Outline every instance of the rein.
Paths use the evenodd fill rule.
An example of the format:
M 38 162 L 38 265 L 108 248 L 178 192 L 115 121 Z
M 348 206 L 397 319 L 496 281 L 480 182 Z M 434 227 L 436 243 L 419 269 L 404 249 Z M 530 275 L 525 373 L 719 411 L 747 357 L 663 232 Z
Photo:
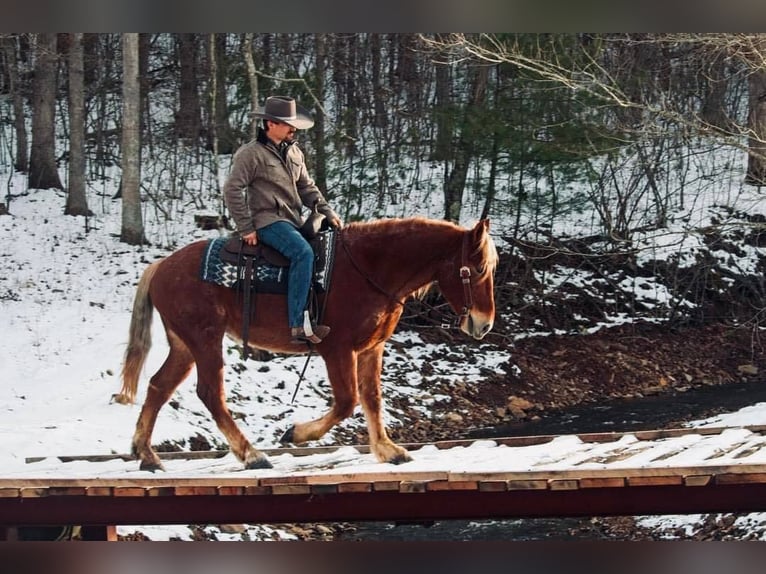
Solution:
M 453 328 L 454 329 L 459 328 L 460 324 L 464 318 L 468 317 L 473 306 L 473 300 L 471 286 L 471 273 L 470 269 L 466 264 L 466 254 L 468 235 L 466 234 L 463 239 L 461 250 L 461 261 L 462 265 L 459 270 L 459 275 L 463 284 L 464 304 L 456 319 L 450 322 L 442 322 L 440 326 L 445 329 Z M 352 265 L 361 276 L 376 289 L 388 298 L 392 302 L 404 308 L 406 304 L 395 297 L 385 289 L 378 284 L 373 278 L 360 267 L 352 255 L 346 243 L 343 238 L 343 233 L 340 233 L 338 238 L 342 246 Z M 440 314 L 442 312 L 432 305 L 422 300 L 421 303 L 430 310 Z

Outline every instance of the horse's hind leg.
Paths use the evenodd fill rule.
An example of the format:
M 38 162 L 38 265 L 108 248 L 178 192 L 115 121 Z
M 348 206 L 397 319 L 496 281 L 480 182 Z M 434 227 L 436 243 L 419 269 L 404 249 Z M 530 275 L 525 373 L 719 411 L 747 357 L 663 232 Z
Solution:
M 140 469 L 154 471 L 164 469 L 160 459 L 151 446 L 151 437 L 159 411 L 172 395 L 175 390 L 188 375 L 194 363 L 193 358 L 185 344 L 171 331 L 167 329 L 167 336 L 170 347 L 169 353 L 162 366 L 150 379 L 146 397 L 137 422 L 132 444 L 132 454 L 141 461 Z
M 212 415 L 219 429 L 225 436 L 232 452 L 244 464 L 247 469 L 272 468 L 271 464 L 263 453 L 254 448 L 237 426 L 230 413 L 225 403 L 224 384 L 224 367 L 220 339 L 217 345 L 201 344 L 199 348 L 204 350 L 195 352 L 196 357 L 198 378 L 197 387 L 197 394 Z M 213 349 L 218 348 L 217 354 Z
M 382 419 L 381 373 L 384 344 L 381 344 L 360 354 L 358 358 L 358 376 L 361 404 L 364 412 L 368 427 L 370 448 L 379 461 L 397 464 L 410 461 L 411 457 L 405 449 L 397 445 L 389 438 Z

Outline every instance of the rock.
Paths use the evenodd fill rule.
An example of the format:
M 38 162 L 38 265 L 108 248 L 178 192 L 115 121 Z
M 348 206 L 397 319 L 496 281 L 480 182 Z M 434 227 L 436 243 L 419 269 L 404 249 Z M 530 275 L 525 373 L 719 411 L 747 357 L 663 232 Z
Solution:
M 740 375 L 753 376 L 758 375 L 759 371 L 757 366 L 749 364 L 738 365 L 737 370 Z
M 507 401 L 506 406 L 509 410 L 516 410 L 525 411 L 534 408 L 535 404 L 526 399 L 512 395 L 508 397 Z
M 244 524 L 220 524 L 219 527 L 222 533 L 231 534 L 243 534 L 247 529 Z
M 450 422 L 457 423 L 462 423 L 464 420 L 463 416 L 457 413 L 453 412 L 450 412 L 445 415 L 445 419 Z

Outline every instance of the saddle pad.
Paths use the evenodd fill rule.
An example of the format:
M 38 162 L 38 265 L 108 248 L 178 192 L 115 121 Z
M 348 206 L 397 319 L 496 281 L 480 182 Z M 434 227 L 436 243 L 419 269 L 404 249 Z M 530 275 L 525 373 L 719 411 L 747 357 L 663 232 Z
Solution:
M 243 270 L 239 269 L 237 265 L 226 262 L 221 259 L 221 251 L 229 238 L 222 237 L 209 240 L 203 253 L 200 269 L 200 278 L 207 282 L 232 288 L 237 288 L 243 276 Z M 310 242 L 315 253 L 314 288 L 321 292 L 328 291 L 334 261 L 335 239 L 335 232 L 322 232 Z M 255 268 L 254 279 L 252 283 L 252 289 L 257 292 L 278 293 L 287 293 L 287 286 L 288 268 L 275 266 L 267 262 L 260 262 Z
M 210 239 L 204 250 L 200 270 L 200 276 L 203 281 L 232 288 L 236 288 L 243 275 L 244 269 L 239 269 L 237 265 L 224 262 L 221 258 L 221 251 L 228 238 L 223 238 Z M 253 290 L 274 293 L 286 293 L 288 268 L 275 266 L 268 264 L 260 264 L 255 267 Z

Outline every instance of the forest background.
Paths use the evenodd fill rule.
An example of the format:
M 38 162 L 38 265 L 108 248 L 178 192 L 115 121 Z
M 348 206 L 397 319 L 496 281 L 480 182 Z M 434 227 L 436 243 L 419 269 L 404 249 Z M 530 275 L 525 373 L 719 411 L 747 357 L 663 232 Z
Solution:
M 28 174 L 28 188 L 66 190 L 62 215 L 84 215 L 86 228 L 93 201 L 106 201 L 98 187 L 118 168 L 122 217 L 121 240 L 135 246 L 149 241 L 175 248 L 173 232 L 148 238 L 144 226 L 149 214 L 167 222 L 196 209 L 200 226 L 228 226 L 220 189 L 232 152 L 255 134 L 256 124 L 249 114 L 270 94 L 290 94 L 315 114 L 315 127 L 301 135 L 310 170 L 318 185 L 346 221 L 388 216 L 428 215 L 459 222 L 489 216 L 495 233 L 512 247 L 498 281 L 499 304 L 517 305 L 520 292 L 540 303 L 535 321 L 545 328 L 574 328 L 576 311 L 534 278 L 534 270 L 560 256 L 591 266 L 605 262 L 633 266 L 638 255 L 637 234 L 664 229 L 704 189 L 759 189 L 766 179 L 766 35 L 756 34 L 261 34 L 46 34 L 1 34 L 0 73 L 0 165 Z M 660 269 L 677 294 L 695 300 L 691 316 L 679 303 L 657 311 L 672 321 L 704 321 L 720 312 L 707 295 L 713 278 L 703 265 L 691 274 L 677 261 Z M 743 306 L 726 312 L 751 321 L 763 307 L 763 285 L 747 278 Z M 592 295 L 622 293 L 607 279 Z M 635 311 L 635 294 L 616 298 Z M 8 211 L 13 200 L 9 183 L 2 210 Z M 707 238 L 732 229 L 704 229 Z M 746 233 L 759 230 L 762 222 L 753 220 Z

